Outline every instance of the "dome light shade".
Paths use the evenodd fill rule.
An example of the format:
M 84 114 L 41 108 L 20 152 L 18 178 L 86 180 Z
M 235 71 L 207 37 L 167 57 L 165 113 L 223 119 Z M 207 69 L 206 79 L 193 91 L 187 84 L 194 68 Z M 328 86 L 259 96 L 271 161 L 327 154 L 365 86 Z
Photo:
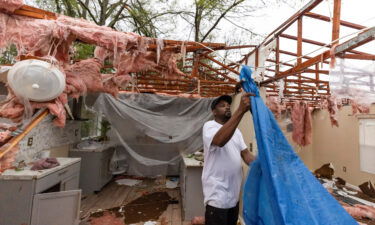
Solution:
M 20 96 L 36 102 L 43 102 L 52 100 L 59 96 L 63 92 L 65 88 L 65 76 L 58 68 L 47 62 L 39 60 L 33 59 L 18 62 L 10 69 L 7 75 L 8 84 L 17 96 Z

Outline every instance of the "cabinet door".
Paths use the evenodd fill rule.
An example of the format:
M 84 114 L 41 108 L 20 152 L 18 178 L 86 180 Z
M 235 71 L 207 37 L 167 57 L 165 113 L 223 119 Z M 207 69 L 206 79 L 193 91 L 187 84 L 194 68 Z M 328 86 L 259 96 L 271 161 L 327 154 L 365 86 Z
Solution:
M 79 188 L 79 174 L 75 174 L 75 175 L 69 177 L 61 181 L 60 191 L 78 190 Z
M 104 152 L 103 153 L 101 160 L 100 173 L 100 188 L 101 188 L 112 179 L 112 175 L 110 171 L 110 165 L 111 159 L 113 152 L 114 151 L 110 149 Z
M 79 223 L 80 202 L 81 196 L 81 190 L 75 190 L 69 191 L 56 192 L 41 194 L 37 194 L 34 196 L 32 213 L 31 224 L 32 225 L 78 225 Z

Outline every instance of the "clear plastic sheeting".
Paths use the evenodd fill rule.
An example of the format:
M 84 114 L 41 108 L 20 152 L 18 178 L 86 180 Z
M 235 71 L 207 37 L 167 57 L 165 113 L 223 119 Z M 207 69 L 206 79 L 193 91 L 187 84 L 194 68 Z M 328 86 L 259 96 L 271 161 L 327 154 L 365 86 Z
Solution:
M 369 106 L 370 104 L 375 102 L 375 61 L 355 60 L 336 58 L 336 66 L 330 70 L 329 77 L 330 78 L 329 82 L 331 94 L 337 98 L 337 99 L 341 99 L 345 98 L 350 99 L 357 104 L 365 105 Z
M 166 96 L 151 94 L 123 93 L 117 99 L 107 94 L 101 94 L 98 98 L 94 106 L 95 109 L 102 112 L 111 124 L 110 139 L 118 145 L 117 149 L 126 151 L 128 158 L 127 162 L 129 165 L 128 174 L 143 176 L 169 175 L 178 174 L 179 163 L 181 158 L 180 153 L 192 153 L 198 150 L 202 149 L 203 144 L 201 135 L 203 124 L 212 118 L 212 114 L 210 106 L 213 99 L 209 98 L 197 98 L 197 99 Z

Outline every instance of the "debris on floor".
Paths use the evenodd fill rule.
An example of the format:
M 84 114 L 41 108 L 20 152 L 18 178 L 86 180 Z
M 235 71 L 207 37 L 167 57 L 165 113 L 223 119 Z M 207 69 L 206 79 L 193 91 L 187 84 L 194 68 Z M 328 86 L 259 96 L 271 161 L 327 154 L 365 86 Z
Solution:
M 120 225 L 131 224 L 141 222 L 147 222 L 144 224 L 153 225 L 154 223 L 153 221 L 159 220 L 158 219 L 167 208 L 169 204 L 174 204 L 175 201 L 165 192 L 154 192 L 156 193 L 146 194 L 138 198 L 127 204 L 122 206 L 95 212 L 90 215 L 89 219 L 90 225 Z
M 203 162 L 204 162 L 204 160 L 203 149 L 198 151 L 197 151 L 194 153 L 189 154 L 188 153 L 187 158 L 193 158 L 198 161 Z
M 334 172 L 331 164 L 324 164 L 319 170 L 315 171 L 315 175 L 321 178 L 318 178 L 322 184 L 331 194 L 343 207 L 359 224 L 375 225 L 375 199 L 374 199 L 359 191 L 347 186 L 345 186 L 346 182 L 341 178 L 334 178 L 333 175 Z M 372 185 L 367 182 L 363 184 L 361 189 L 366 188 L 371 189 Z M 327 179 L 327 177 L 331 177 L 331 179 Z
M 178 187 L 179 179 L 177 178 L 169 178 L 166 182 L 166 188 L 170 189 L 174 189 Z
M 374 185 L 370 182 L 372 181 L 369 181 L 365 182 L 363 184 L 359 185 L 359 187 L 363 193 L 372 198 L 375 198 L 375 190 Z
M 144 195 L 126 205 L 124 209 L 125 221 L 126 224 L 136 223 L 139 222 L 153 220 L 157 220 L 161 215 L 167 208 L 171 197 L 165 192 L 157 192 L 145 195 Z
M 331 180 L 334 174 L 334 168 L 332 164 L 333 163 L 328 163 L 326 164 L 325 164 L 321 167 L 318 169 L 314 171 L 315 176 L 319 178 L 326 178 Z
M 124 220 L 124 218 L 117 214 L 117 215 L 114 213 L 110 211 L 106 211 L 102 212 L 99 212 L 93 213 L 90 217 L 89 221 L 88 221 L 90 225 L 125 225 Z
M 115 181 L 117 182 L 116 183 L 119 185 L 135 186 L 141 183 L 142 181 L 143 180 L 131 179 L 119 179 Z

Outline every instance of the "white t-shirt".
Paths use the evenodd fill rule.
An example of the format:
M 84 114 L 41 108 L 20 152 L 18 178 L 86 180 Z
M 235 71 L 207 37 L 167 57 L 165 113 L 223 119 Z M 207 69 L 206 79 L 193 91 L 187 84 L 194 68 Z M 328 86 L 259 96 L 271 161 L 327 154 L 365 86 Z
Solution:
M 235 132 L 230 140 L 222 147 L 216 146 L 211 144 L 215 135 L 222 126 L 222 125 L 213 120 L 205 123 L 203 127 L 204 160 L 204 164 L 202 176 L 202 181 L 204 197 L 204 204 L 219 208 L 234 208 L 239 200 L 239 197 L 242 179 L 241 151 L 247 149 L 247 147 L 240 131 L 236 128 Z

